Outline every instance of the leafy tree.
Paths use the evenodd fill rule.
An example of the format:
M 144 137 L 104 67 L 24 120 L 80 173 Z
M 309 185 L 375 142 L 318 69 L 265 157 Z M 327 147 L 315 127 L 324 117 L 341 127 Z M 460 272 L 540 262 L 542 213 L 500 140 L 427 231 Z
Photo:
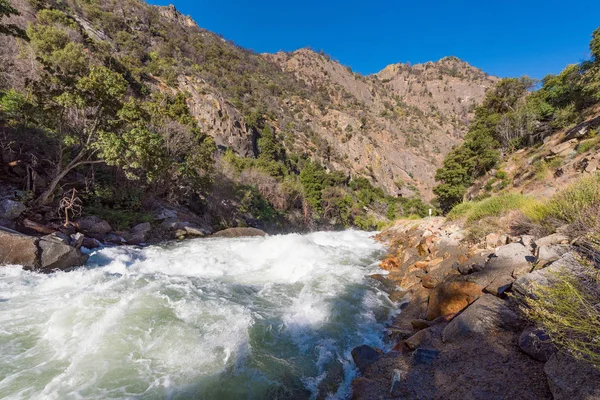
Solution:
M 326 172 L 319 162 L 309 160 L 306 161 L 306 162 L 299 176 L 299 179 L 303 187 L 306 200 L 312 209 L 320 213 L 322 211 L 321 200 L 322 190 L 325 188 L 324 183 Z
M 74 87 L 65 86 L 58 90 L 49 90 L 41 94 L 39 103 L 43 108 L 45 112 L 44 120 L 45 126 L 57 140 L 59 148 L 59 157 L 52 180 L 46 189 L 36 201 L 40 204 L 47 204 L 52 198 L 53 193 L 60 182 L 68 173 L 79 166 L 103 162 L 98 156 L 102 156 L 107 149 L 103 145 L 115 144 L 111 141 L 98 141 L 99 137 L 113 130 L 120 109 L 128 86 L 127 81 L 119 74 L 103 66 L 93 66 L 88 74 L 78 80 Z

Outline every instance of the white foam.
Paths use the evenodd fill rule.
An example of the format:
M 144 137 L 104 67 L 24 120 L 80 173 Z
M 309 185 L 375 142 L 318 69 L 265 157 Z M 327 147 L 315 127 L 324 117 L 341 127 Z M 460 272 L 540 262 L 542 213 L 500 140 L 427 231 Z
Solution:
M 105 248 L 93 254 L 87 267 L 72 272 L 43 275 L 24 271 L 17 267 L 0 268 L 0 399 L 87 399 L 184 396 L 210 398 L 227 397 L 238 398 L 241 389 L 259 395 L 267 385 L 288 384 L 290 373 L 303 382 L 314 396 L 332 361 L 343 362 L 346 380 L 335 396 L 347 396 L 353 371 L 350 359 L 351 348 L 364 342 L 382 346 L 382 321 L 394 307 L 365 275 L 379 270 L 374 262 L 383 249 L 364 232 L 347 231 L 336 233 L 320 233 L 236 239 L 199 239 L 165 247 L 135 248 Z M 219 376 L 228 376 L 229 387 L 220 380 Z

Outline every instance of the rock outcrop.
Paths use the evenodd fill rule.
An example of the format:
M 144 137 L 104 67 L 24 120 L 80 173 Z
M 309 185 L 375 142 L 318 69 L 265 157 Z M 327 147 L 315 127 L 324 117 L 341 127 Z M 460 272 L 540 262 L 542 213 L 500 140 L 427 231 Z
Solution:
M 88 256 L 82 253 L 78 247 L 73 246 L 69 238 L 59 234 L 53 234 L 39 238 L 21 234 L 17 232 L 8 230 L 0 229 L 0 266 L 5 265 L 19 265 L 24 268 L 46 272 L 51 272 L 55 270 L 62 270 L 83 265 L 87 261 Z

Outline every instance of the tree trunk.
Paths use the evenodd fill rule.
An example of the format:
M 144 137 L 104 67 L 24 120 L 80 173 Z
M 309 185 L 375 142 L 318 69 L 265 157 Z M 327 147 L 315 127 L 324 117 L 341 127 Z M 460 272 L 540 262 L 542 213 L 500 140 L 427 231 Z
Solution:
M 57 187 L 60 182 L 67 174 L 69 171 L 75 167 L 67 167 L 56 175 L 54 179 L 50 183 L 46 189 L 38 198 L 35 202 L 38 205 L 45 205 L 49 204 L 53 200 L 52 196 Z

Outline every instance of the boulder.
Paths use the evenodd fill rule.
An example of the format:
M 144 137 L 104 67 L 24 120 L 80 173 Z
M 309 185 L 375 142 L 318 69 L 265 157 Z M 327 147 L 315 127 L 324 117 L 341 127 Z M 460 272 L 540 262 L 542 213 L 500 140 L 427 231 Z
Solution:
M 547 362 L 556 351 L 556 347 L 552 343 L 548 334 L 543 329 L 534 327 L 528 327 L 521 334 L 518 341 L 519 347 L 522 351 L 538 361 Z
M 532 251 L 534 242 L 535 241 L 534 236 L 530 235 L 523 235 L 520 240 L 519 242 L 525 246 L 528 250 Z
M 444 342 L 452 341 L 473 334 L 489 335 L 493 331 L 504 330 L 516 332 L 520 330 L 521 321 L 517 313 L 510 309 L 504 300 L 490 294 L 485 294 L 450 322 L 444 329 L 442 336 Z
M 7 199 L 3 199 L 5 200 L 0 201 L 0 219 L 13 220 L 19 217 L 27 208 L 26 206 L 19 202 L 13 200 Z
M 506 282 L 512 278 L 515 278 L 523 274 L 530 272 L 534 258 L 530 251 L 523 245 L 519 243 L 512 243 L 507 245 L 497 248 L 495 254 L 486 263 L 485 268 L 481 271 L 472 274 L 468 276 L 469 280 L 482 286 L 486 287 L 494 282 Z
M 75 234 L 70 235 L 70 244 L 77 249 L 78 249 L 82 246 L 85 239 L 85 237 L 83 234 L 79 233 L 75 233 Z
M 412 358 L 413 363 L 418 364 L 430 364 L 434 362 L 440 355 L 440 351 L 433 349 L 429 349 L 419 348 L 414 351 Z
M 501 240 L 501 235 L 500 235 L 496 233 L 490 233 L 485 237 L 486 248 L 491 249 L 492 249 L 507 243 L 502 243 Z
M 210 237 L 225 238 L 252 237 L 262 237 L 267 236 L 265 232 L 259 229 L 253 228 L 229 228 L 215 233 Z
M 550 151 L 553 155 L 566 156 L 572 153 L 574 150 L 578 142 L 575 138 L 570 140 L 562 143 L 551 148 Z
M 37 246 L 38 239 L 34 237 L 21 234 L 13 231 L 0 229 L 0 265 L 21 265 L 24 267 L 32 269 L 39 266 L 39 250 Z
M 437 286 L 430 295 L 426 320 L 432 320 L 445 315 L 456 313 L 462 310 L 482 295 L 483 287 L 473 282 L 456 281 L 452 282 L 446 282 Z
M 109 223 L 96 216 L 89 216 L 87 217 L 81 218 L 74 222 L 75 227 L 82 232 L 87 234 L 104 235 L 112 231 L 112 228 Z
M 134 244 L 140 244 L 144 243 L 147 239 L 152 229 L 151 223 L 146 222 L 136 225 L 131 231 L 124 235 L 124 239 L 129 243 Z
M 47 272 L 57 269 L 66 269 L 84 264 L 87 260 L 88 256 L 83 254 L 76 248 L 70 245 L 70 238 L 60 233 L 56 233 L 40 238 L 21 234 L 16 232 L 0 230 L 0 265 L 20 265 L 27 269 L 37 269 Z
M 202 237 L 207 236 L 210 232 L 210 230 L 206 228 L 200 227 L 191 223 L 187 222 L 181 222 L 177 224 L 177 229 L 179 230 L 183 230 L 187 236 L 191 236 Z
M 567 244 L 557 244 L 553 245 L 543 245 L 537 249 L 537 255 L 536 262 L 538 266 L 544 266 L 561 258 L 565 254 L 571 250 L 571 246 Z
M 560 244 L 565 244 L 569 242 L 569 238 L 568 237 L 564 235 L 559 233 L 556 233 L 539 239 L 534 242 L 537 249 L 543 246 L 550 246 Z
M 87 261 L 88 256 L 83 254 L 76 248 L 70 245 L 68 238 L 66 239 L 57 234 L 53 234 L 40 238 L 38 245 L 40 249 L 40 255 L 39 268 L 46 273 L 57 269 L 62 270 L 83 265 Z
M 489 284 L 485 287 L 484 291 L 499 297 L 503 296 L 505 293 L 511 289 L 512 285 L 515 280 L 512 276 L 508 275 L 501 275 L 496 278 Z
M 154 216 L 155 220 L 163 220 L 176 219 L 177 217 L 177 211 L 166 208 L 160 208 L 154 212 Z
M 97 248 L 101 246 L 101 243 L 97 240 L 93 238 L 84 237 L 83 241 L 82 242 L 82 247 L 84 247 L 88 249 L 93 249 Z
M 399 269 L 400 265 L 399 260 L 395 257 L 390 255 L 385 259 L 380 262 L 380 268 L 389 271 L 396 269 Z
M 351 353 L 355 364 L 357 366 L 358 370 L 362 372 L 365 368 L 371 364 L 379 359 L 383 354 L 382 350 L 371 347 L 367 345 L 362 345 L 353 349 Z
M 561 352 L 553 354 L 543 368 L 546 375 L 554 400 L 573 400 L 577 399 L 588 400 L 600 399 L 600 370 L 583 361 L 577 360 Z
M 585 167 L 585 172 L 589 173 L 593 173 L 597 171 L 599 167 L 600 160 L 597 159 L 593 159 L 589 161 Z
M 582 267 L 573 253 L 567 253 L 558 260 L 554 262 L 548 267 L 523 275 L 517 278 L 513 284 L 512 290 L 519 295 L 536 298 L 535 291 L 540 287 L 549 286 L 558 281 L 560 275 L 572 271 L 580 270 Z

